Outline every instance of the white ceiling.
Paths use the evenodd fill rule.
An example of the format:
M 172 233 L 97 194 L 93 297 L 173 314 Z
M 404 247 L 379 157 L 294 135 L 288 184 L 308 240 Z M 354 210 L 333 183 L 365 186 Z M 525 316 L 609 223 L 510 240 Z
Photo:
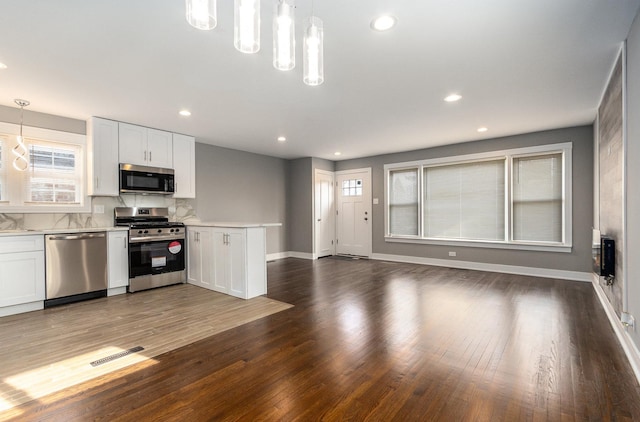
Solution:
M 272 67 L 272 15 L 277 0 L 262 0 L 262 47 L 258 54 L 248 56 L 233 49 L 233 1 L 218 0 L 218 27 L 211 31 L 198 31 L 186 22 L 183 0 L 2 0 L 0 7 L 0 61 L 9 67 L 0 71 L 0 104 L 14 107 L 13 98 L 31 100 L 29 109 L 83 120 L 93 115 L 193 135 L 201 142 L 285 158 L 312 156 L 335 160 L 335 150 L 345 159 L 588 123 L 592 122 L 613 61 L 640 5 L 640 0 L 315 0 L 315 14 L 325 22 L 325 83 L 313 88 L 302 83 L 301 41 L 303 19 L 310 15 L 311 0 L 296 2 L 297 68 L 285 73 Z M 381 33 L 370 30 L 370 19 L 383 12 L 395 15 L 399 22 L 392 31 Z M 454 91 L 464 97 L 457 103 L 444 103 L 443 98 Z M 188 119 L 177 114 L 182 107 L 193 111 Z M 475 130 L 484 125 L 490 130 L 482 135 Z M 282 134 L 289 139 L 283 144 L 275 140 Z

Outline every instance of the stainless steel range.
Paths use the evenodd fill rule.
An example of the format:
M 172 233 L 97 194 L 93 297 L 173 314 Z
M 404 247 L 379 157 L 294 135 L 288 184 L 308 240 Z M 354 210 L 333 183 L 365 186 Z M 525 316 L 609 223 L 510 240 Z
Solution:
M 129 293 L 173 284 L 186 282 L 185 261 L 185 228 L 183 223 L 169 222 L 168 208 L 116 207 L 114 211 L 115 222 L 116 226 L 129 226 Z

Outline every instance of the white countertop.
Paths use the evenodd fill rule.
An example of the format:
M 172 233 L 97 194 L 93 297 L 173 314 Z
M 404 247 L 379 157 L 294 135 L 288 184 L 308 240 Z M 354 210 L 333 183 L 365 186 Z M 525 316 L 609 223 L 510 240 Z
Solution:
M 278 227 L 282 226 L 282 223 L 258 223 L 236 222 L 208 222 L 194 221 L 184 222 L 186 226 L 212 227 L 242 228 L 268 227 Z
M 74 228 L 42 229 L 10 229 L 4 230 L 0 229 L 0 237 L 14 236 L 35 235 L 57 234 L 64 233 L 80 233 L 91 232 L 114 231 L 127 231 L 129 227 L 105 227 L 101 228 Z

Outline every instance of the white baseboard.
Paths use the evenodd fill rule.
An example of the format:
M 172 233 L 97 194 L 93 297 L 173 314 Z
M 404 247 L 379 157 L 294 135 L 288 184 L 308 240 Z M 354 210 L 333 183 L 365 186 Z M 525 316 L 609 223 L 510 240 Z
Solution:
M 428 258 L 374 253 L 370 258 L 377 260 L 438 266 L 454 268 L 494 272 L 512 274 L 523 275 L 579 281 L 591 282 L 592 278 L 591 273 L 584 272 L 560 270 L 541 268 L 474 262 L 454 260 Z
M 22 304 L 9 306 L 0 308 L 0 317 L 2 317 L 16 314 L 40 310 L 44 309 L 44 301 L 37 301 L 29 303 Z
M 289 252 L 280 252 L 276 253 L 266 254 L 266 260 L 268 261 L 272 261 L 286 258 L 290 257 Z
M 627 334 L 627 330 L 623 325 L 608 299 L 607 298 L 605 293 L 599 283 L 598 277 L 596 274 L 592 274 L 592 284 L 603 308 L 617 337 L 619 342 L 623 349 L 638 381 L 640 384 L 640 352 L 629 335 Z
M 307 259 L 311 260 L 316 259 L 314 254 L 301 252 L 291 251 L 287 251 L 285 252 L 281 252 L 269 254 L 266 255 L 266 261 L 272 261 L 291 257 L 294 258 Z

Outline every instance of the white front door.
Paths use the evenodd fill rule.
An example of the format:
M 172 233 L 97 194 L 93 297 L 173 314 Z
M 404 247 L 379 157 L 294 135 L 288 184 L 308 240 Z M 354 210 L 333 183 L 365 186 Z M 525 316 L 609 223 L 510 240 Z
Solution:
M 314 200 L 315 238 L 315 249 L 316 257 L 330 256 L 335 254 L 335 219 L 334 196 L 334 173 L 316 169 L 315 172 L 315 196 Z
M 371 227 L 371 168 L 336 172 L 337 224 L 337 238 L 336 253 L 341 254 L 364 256 L 370 256 L 372 232 Z

